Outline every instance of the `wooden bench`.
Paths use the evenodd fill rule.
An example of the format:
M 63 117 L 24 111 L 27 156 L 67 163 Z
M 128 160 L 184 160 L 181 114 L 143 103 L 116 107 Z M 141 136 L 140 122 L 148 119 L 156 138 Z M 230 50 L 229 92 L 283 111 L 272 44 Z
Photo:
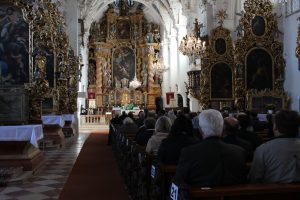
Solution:
M 162 192 L 161 197 L 163 200 L 168 199 L 169 190 L 172 180 L 173 177 L 175 176 L 177 165 L 167 165 L 160 163 L 159 164 L 160 182 L 161 183 L 160 185 Z
M 179 191 L 176 200 L 192 200 L 196 199 L 207 200 L 284 200 L 282 199 L 289 200 L 300 200 L 300 184 L 298 183 L 296 184 L 247 184 L 231 186 L 220 186 L 211 188 L 195 187 L 179 187 Z M 174 187 L 172 187 L 171 196 L 172 194 L 175 198 Z

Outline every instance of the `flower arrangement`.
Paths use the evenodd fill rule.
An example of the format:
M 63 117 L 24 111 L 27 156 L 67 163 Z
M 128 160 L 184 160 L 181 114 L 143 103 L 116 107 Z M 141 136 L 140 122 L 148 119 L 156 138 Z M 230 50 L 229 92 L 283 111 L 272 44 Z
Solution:
M 223 106 L 225 107 L 222 107 L 222 111 L 230 111 L 231 109 L 231 108 L 227 106 Z
M 275 104 L 269 103 L 271 104 L 265 104 L 265 108 L 268 110 L 274 110 L 275 108 Z

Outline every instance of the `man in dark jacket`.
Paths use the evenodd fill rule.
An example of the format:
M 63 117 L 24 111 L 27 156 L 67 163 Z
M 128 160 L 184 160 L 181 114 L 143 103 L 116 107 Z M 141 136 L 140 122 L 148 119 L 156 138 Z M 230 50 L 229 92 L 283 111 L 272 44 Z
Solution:
M 208 187 L 220 185 L 230 185 L 244 183 L 246 179 L 245 152 L 241 147 L 234 145 L 225 143 L 220 140 L 223 128 L 223 118 L 220 112 L 215 110 L 210 109 L 202 112 L 199 117 L 199 123 L 204 141 L 198 144 L 184 148 L 181 153 L 180 159 L 178 163 L 175 178 L 175 182 L 184 182 L 190 185 L 197 186 Z
M 223 140 L 225 143 L 232 144 L 242 147 L 246 152 L 247 156 L 247 160 L 252 160 L 253 153 L 253 149 L 251 143 L 237 136 L 238 129 L 239 127 L 239 123 L 237 119 L 233 117 L 228 117 L 224 118 L 223 139 Z

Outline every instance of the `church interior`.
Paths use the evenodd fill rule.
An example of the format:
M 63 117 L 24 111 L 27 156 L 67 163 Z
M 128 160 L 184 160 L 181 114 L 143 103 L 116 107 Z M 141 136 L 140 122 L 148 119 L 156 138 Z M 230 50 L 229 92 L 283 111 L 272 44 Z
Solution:
M 300 67 L 300 0 L 0 0 L 0 200 L 88 199 L 174 200 L 195 199 L 300 199 L 300 129 L 300 89 L 299 85 Z M 207 160 L 190 161 L 187 155 L 188 150 L 193 154 Z M 207 142 L 216 140 L 222 144 L 213 144 L 205 149 Z M 282 155 L 277 158 L 275 152 L 276 147 L 281 149 Z M 237 176 L 241 164 L 246 170 Z M 244 158 L 239 157 L 240 148 L 245 154 Z M 272 171 L 266 167 L 277 164 Z M 214 168 L 214 176 L 207 168 Z M 258 166 L 267 168 L 260 171 Z M 233 157 L 227 158 L 230 151 Z M 199 173 L 194 173 L 198 166 Z

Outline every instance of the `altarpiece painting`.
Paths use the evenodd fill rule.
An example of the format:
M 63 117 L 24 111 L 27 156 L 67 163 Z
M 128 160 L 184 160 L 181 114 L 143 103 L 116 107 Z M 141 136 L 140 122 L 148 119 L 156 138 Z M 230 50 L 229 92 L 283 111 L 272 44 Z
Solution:
M 230 99 L 233 97 L 232 86 L 233 79 L 232 72 L 231 68 L 225 63 L 217 63 L 212 67 L 211 74 L 211 98 L 214 99 Z
M 246 63 L 247 63 L 246 69 L 247 73 L 246 76 L 247 82 L 247 89 L 255 89 L 259 90 L 268 89 L 272 89 L 273 87 L 273 76 L 272 78 L 273 70 L 272 72 L 273 66 L 272 59 L 269 53 L 266 51 L 262 49 L 254 49 L 248 54 Z
M 0 85 L 22 85 L 29 82 L 29 25 L 24 21 L 23 16 L 21 9 L 8 3 L 1 3 L 0 6 L 0 34 L 1 32 L 0 41 Z
M 126 78 L 128 82 L 132 80 L 134 78 L 135 72 L 135 55 L 134 50 L 128 47 L 118 47 L 120 48 L 116 48 L 113 53 L 113 77 L 114 83 L 115 85 L 122 81 L 122 79 Z

